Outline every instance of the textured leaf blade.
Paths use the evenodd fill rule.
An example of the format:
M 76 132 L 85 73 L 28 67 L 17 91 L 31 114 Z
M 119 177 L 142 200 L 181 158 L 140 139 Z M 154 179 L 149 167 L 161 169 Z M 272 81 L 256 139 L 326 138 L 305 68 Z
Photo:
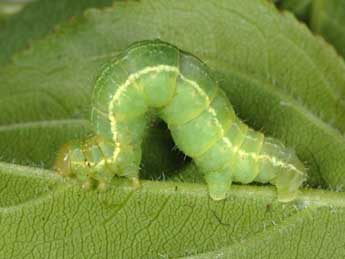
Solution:
M 337 255 L 345 252 L 343 234 L 345 225 L 343 221 L 345 194 L 320 191 L 304 191 L 297 203 L 285 204 L 277 203 L 275 191 L 272 187 L 234 186 L 229 199 L 217 203 L 209 199 L 205 185 L 170 182 L 142 182 L 142 187 L 138 190 L 133 189 L 126 180 L 117 179 L 106 192 L 86 191 L 74 185 L 65 185 L 53 173 L 25 167 L 1 164 L 0 175 L 1 182 L 7 175 L 12 174 L 11 180 L 25 192 L 34 182 L 43 181 L 53 186 L 49 191 L 35 199 L 26 200 L 0 208 L 1 236 L 0 241 L 1 247 L 0 254 L 1 258 L 11 258 L 88 257 L 107 258 L 111 257 L 134 258 L 153 258 L 166 257 L 170 258 L 207 253 L 230 246 L 232 255 L 267 255 L 270 248 L 272 253 L 283 254 L 295 254 L 297 259 L 306 255 L 315 256 L 333 252 Z M 309 245 L 312 239 L 320 250 L 311 249 Z M 269 246 L 264 249 L 263 244 Z M 295 245 L 299 245 L 298 252 Z
M 285 224 L 280 225 L 278 224 L 273 228 L 264 233 L 252 236 L 246 239 L 241 240 L 227 247 L 210 252 L 185 258 L 201 259 L 204 258 L 269 258 L 327 258 L 343 258 L 344 254 L 343 233 L 344 219 L 338 216 L 345 212 L 344 206 L 336 207 L 331 206 L 330 208 L 321 207 L 310 209 L 306 212 L 295 216 L 285 221 Z
M 14 164 L 8 164 L 0 163 L 0 188 L 1 192 L 0 199 L 0 208 L 7 208 L 17 206 L 23 203 L 38 199 L 43 196 L 55 189 L 59 180 L 53 177 L 52 171 L 46 171 L 33 168 L 29 169 L 30 168 L 21 167 Z M 30 174 L 26 173 L 30 170 Z
M 0 53 L 0 64 L 8 62 L 13 54 L 25 48 L 34 41 L 53 31 L 54 27 L 72 17 L 82 14 L 83 10 L 92 7 L 103 7 L 109 5 L 114 1 L 110 0 L 92 0 L 74 1 L 62 0 L 58 1 L 46 0 L 39 0 L 28 4 L 20 13 L 8 18 L 1 24 L 0 31 L 0 49 L 2 50 Z

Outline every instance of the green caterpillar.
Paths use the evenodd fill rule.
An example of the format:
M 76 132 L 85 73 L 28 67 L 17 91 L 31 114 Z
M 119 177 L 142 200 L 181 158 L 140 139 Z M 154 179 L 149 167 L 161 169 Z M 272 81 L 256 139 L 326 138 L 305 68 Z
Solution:
M 202 61 L 170 44 L 156 40 L 135 43 L 126 50 L 103 70 L 97 81 L 93 92 L 91 120 L 95 128 L 96 136 L 72 148 L 66 147 L 57 160 L 57 167 L 63 175 L 76 178 L 86 187 L 95 182 L 99 188 L 105 187 L 115 175 L 128 177 L 138 184 L 139 167 L 141 160 L 141 144 L 143 136 L 152 116 L 157 116 L 167 123 L 175 143 L 180 150 L 192 158 L 206 180 L 211 198 L 215 200 L 225 199 L 233 181 L 246 184 L 251 182 L 270 183 L 276 186 L 279 201 L 286 202 L 295 199 L 299 188 L 305 179 L 305 168 L 291 149 L 287 149 L 278 141 L 272 138 L 265 138 L 262 133 L 252 130 L 237 117 L 225 94 L 218 85 L 210 70 Z

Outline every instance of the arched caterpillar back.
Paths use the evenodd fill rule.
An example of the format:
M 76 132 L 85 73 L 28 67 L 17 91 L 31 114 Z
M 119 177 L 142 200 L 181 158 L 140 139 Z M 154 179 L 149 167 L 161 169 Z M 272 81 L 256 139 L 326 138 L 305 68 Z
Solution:
M 202 61 L 170 44 L 156 40 L 135 43 L 126 50 L 103 70 L 97 81 L 93 92 L 91 120 L 95 128 L 96 136 L 79 145 L 66 149 L 57 160 L 57 166 L 63 175 L 74 177 L 87 186 L 93 183 L 99 186 L 106 186 L 115 175 L 128 177 L 138 183 L 139 169 L 141 158 L 141 144 L 145 131 L 152 116 L 157 116 L 166 122 L 177 147 L 193 159 L 199 170 L 203 174 L 208 185 L 210 196 L 215 200 L 225 199 L 233 181 L 246 184 L 251 182 L 270 183 L 276 186 L 279 200 L 284 202 L 295 199 L 298 190 L 305 178 L 305 168 L 291 149 L 286 149 L 277 139 L 265 138 L 262 133 L 252 130 L 238 118 L 224 93 L 219 87 L 210 70 Z

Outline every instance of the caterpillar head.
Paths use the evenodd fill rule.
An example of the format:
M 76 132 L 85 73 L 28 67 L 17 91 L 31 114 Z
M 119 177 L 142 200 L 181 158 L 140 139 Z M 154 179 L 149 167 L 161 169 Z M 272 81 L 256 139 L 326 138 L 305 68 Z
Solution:
M 110 183 L 113 176 L 116 172 L 115 166 L 110 164 L 107 160 L 106 152 L 112 152 L 104 143 L 102 139 L 98 137 L 93 137 L 84 142 L 77 142 L 64 145 L 59 151 L 55 163 L 54 168 L 58 174 L 72 181 L 80 183 L 83 187 L 87 189 L 95 187 L 103 189 Z

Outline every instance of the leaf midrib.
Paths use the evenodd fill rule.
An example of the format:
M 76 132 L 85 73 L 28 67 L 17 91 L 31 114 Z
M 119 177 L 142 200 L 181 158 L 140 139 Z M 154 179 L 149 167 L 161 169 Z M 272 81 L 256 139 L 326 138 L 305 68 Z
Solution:
M 164 193 L 167 195 L 174 195 L 184 193 L 193 196 L 201 196 L 208 195 L 206 185 L 197 183 L 178 182 L 170 181 L 157 181 L 141 180 L 141 186 L 140 191 L 147 192 Z M 60 186 L 54 190 L 61 190 L 71 188 L 77 188 L 77 186 L 73 187 L 73 185 L 64 183 L 63 177 L 59 176 L 52 170 L 41 169 L 30 167 L 0 162 L 0 174 L 10 174 L 21 177 L 32 178 L 54 182 Z M 310 206 L 321 207 L 329 207 L 333 206 L 338 207 L 345 207 L 345 193 L 316 189 L 303 189 L 300 194 L 296 202 L 305 204 L 306 207 Z M 276 199 L 276 189 L 272 186 L 264 186 L 246 185 L 234 184 L 230 192 L 230 196 L 233 196 L 252 199 L 259 197 L 265 199 Z M 127 192 L 136 190 L 131 184 L 129 180 L 122 178 L 116 178 L 110 188 L 120 188 Z M 177 193 L 175 186 L 179 186 L 178 191 Z
M 61 119 L 57 120 L 50 120 L 34 121 L 28 122 L 16 123 L 5 125 L 0 125 L 0 132 L 12 131 L 16 130 L 32 128 L 50 128 L 59 127 L 67 125 L 72 125 L 79 126 L 77 125 L 83 126 L 87 126 L 91 123 L 87 120 L 83 119 Z

